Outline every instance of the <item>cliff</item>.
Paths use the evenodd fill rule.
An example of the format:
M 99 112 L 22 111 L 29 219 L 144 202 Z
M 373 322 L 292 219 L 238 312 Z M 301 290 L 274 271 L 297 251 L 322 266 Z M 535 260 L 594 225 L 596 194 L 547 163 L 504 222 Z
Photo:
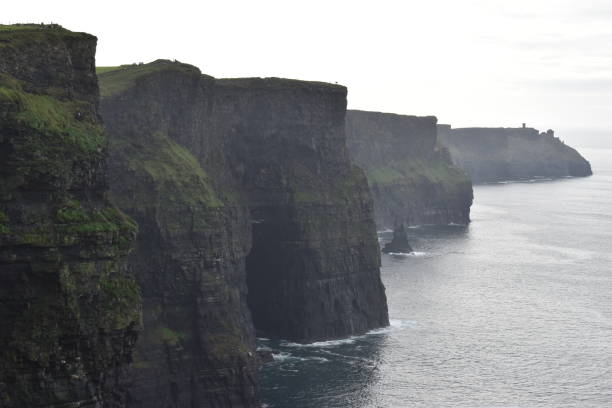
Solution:
M 361 111 L 347 111 L 346 128 L 349 151 L 355 162 L 365 170 L 374 201 L 376 221 L 379 228 L 391 228 L 404 223 L 408 225 L 427 224 L 468 224 L 472 197 L 472 185 L 463 172 L 453 164 L 447 150 L 437 142 L 436 117 L 420 117 Z
M 111 138 L 110 169 L 113 200 L 139 223 L 141 230 L 135 252 L 128 258 L 143 290 L 144 328 L 131 372 L 130 392 L 134 406 L 151 407 L 181 406 L 256 407 L 254 331 L 272 337 L 308 341 L 348 336 L 388 324 L 386 300 L 379 272 L 379 254 L 372 214 L 372 206 L 363 172 L 351 165 L 345 148 L 344 121 L 347 89 L 331 85 L 279 79 L 216 80 L 185 64 L 157 61 L 152 64 L 117 67 L 100 74 L 103 118 Z
M 56 26 L 22 25 L 18 26 L 0 26 L 0 407 L 125 406 L 125 393 L 121 384 L 125 367 L 129 361 L 140 321 L 140 294 L 134 280 L 125 270 L 124 259 L 131 247 L 136 230 L 135 224 L 107 201 L 105 176 L 106 136 L 100 124 L 97 109 L 98 87 L 93 69 L 96 38 L 87 34 L 73 33 Z
M 344 126 L 346 110 L 346 88 L 328 84 L 271 78 L 258 79 L 221 80 L 217 82 L 215 121 L 220 136 L 231 143 L 230 162 L 234 176 L 246 194 L 253 222 L 253 248 L 247 258 L 248 300 L 257 331 L 265 336 L 301 341 L 312 341 L 348 336 L 388 324 L 386 300 L 379 272 L 380 258 L 372 209 L 372 203 L 363 172 L 352 164 L 348 156 Z
M 193 155 L 204 150 L 215 159 L 223 156 L 223 151 L 211 133 L 209 116 L 213 95 L 214 79 L 204 76 L 194 67 L 162 61 L 151 64 L 125 67 L 100 75 L 102 95 L 101 109 L 110 138 L 109 177 L 113 201 L 138 222 L 140 229 L 136 247 L 129 260 L 142 290 L 143 300 L 144 331 L 137 344 L 135 362 L 130 371 L 130 394 L 132 407 L 255 407 L 255 356 L 254 333 L 246 302 L 245 258 L 250 246 L 250 228 L 246 206 L 234 199 L 235 191 L 219 179 L 223 171 L 201 155 L 207 166 L 206 171 Z M 218 177 L 215 186 L 210 176 Z
M 474 183 L 541 178 L 581 177 L 592 175 L 591 166 L 578 152 L 555 137 L 552 129 L 543 134 L 532 128 L 467 128 L 453 129 L 447 125 L 439 125 L 438 129 L 440 139 L 444 145 L 448 147 L 454 162 L 466 171 Z

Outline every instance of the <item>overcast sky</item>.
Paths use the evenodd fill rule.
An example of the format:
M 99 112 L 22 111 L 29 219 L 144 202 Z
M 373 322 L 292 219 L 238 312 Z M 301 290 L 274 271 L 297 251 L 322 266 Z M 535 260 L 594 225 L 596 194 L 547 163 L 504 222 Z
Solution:
M 28 22 L 56 22 L 72 30 L 93 33 L 99 38 L 97 60 L 99 66 L 151 61 L 160 58 L 175 59 L 198 66 L 204 73 L 218 77 L 271 76 L 337 82 L 349 87 L 349 108 L 421 115 L 436 115 L 440 122 L 455 126 L 519 126 L 523 121 L 542 130 L 554 128 L 559 136 L 580 144 L 582 134 L 604 138 L 612 127 L 612 0 L 507 0 L 301 1 L 282 0 L 220 1 L 155 1 L 107 0 L 100 2 L 61 0 L 32 1 L 20 0 L 3 3 L 0 19 L 3 23 Z

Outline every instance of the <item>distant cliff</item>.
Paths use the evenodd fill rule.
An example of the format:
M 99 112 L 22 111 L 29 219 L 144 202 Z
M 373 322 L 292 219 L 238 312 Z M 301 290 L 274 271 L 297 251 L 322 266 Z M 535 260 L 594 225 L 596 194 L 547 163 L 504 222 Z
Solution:
M 87 34 L 73 33 L 56 26 L 22 25 L 18 26 L 0 26 L 0 406 L 4 408 L 90 406 L 124 406 L 126 395 L 121 385 L 140 323 L 140 291 L 134 280 L 125 270 L 124 259 L 131 247 L 137 226 L 106 200 L 105 162 L 107 142 L 97 112 L 98 89 L 94 69 L 96 38 Z
M 464 173 L 452 163 L 448 151 L 438 144 L 435 117 L 418 117 L 375 112 L 355 111 L 348 111 L 346 122 L 347 140 L 350 153 L 355 162 L 365 170 L 374 201 L 376 220 L 379 228 L 388 228 L 403 224 L 467 224 L 469 220 L 470 208 L 473 196 L 471 183 Z
M 554 132 L 550 130 L 543 134 L 532 128 L 465 128 L 453 129 L 447 125 L 438 125 L 440 141 L 449 149 L 454 162 L 465 170 L 475 183 L 542 178 L 580 177 L 592 175 L 591 166 L 576 150 L 568 146 L 554 136 Z
M 110 181 L 114 201 L 138 222 L 141 230 L 135 251 L 129 259 L 144 293 L 144 329 L 131 372 L 130 392 L 136 407 L 188 406 L 256 407 L 254 329 L 266 336 L 301 341 L 336 338 L 364 332 L 388 324 L 386 300 L 379 272 L 379 249 L 376 239 L 371 198 L 363 172 L 350 163 L 345 145 L 346 88 L 327 84 L 277 79 L 216 80 L 185 64 L 157 61 L 150 64 L 119 67 L 100 75 L 104 121 L 111 137 Z

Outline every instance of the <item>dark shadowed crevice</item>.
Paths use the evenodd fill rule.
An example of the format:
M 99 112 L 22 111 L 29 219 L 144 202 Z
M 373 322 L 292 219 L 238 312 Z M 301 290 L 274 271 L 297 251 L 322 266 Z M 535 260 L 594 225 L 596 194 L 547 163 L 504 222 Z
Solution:
M 278 276 L 280 252 L 274 229 L 270 224 L 256 221 L 253 225 L 253 241 L 252 248 L 246 259 L 246 266 L 248 293 L 247 300 L 257 334 L 263 336 L 276 337 L 274 333 L 279 333 L 282 325 L 280 314 L 283 306 L 278 295 L 280 275 Z

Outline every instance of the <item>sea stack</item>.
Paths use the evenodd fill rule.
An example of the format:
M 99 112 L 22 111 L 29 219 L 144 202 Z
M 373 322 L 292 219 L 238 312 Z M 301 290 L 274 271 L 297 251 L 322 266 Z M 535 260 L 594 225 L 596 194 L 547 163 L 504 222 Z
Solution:
M 409 243 L 405 226 L 403 224 L 398 227 L 394 229 L 393 235 L 393 239 L 383 247 L 383 253 L 408 253 L 413 252 L 413 250 Z

